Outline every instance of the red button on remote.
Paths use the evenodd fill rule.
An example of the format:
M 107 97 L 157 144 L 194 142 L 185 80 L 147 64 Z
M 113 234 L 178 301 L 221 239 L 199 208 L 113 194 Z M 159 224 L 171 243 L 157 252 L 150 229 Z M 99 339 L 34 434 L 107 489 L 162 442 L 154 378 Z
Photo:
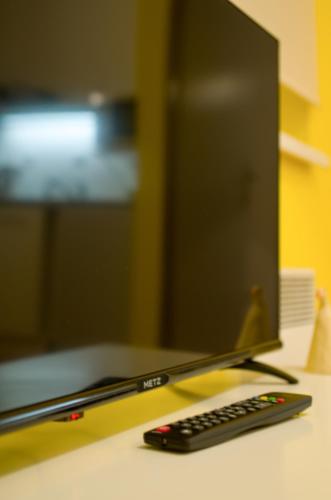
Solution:
M 278 398 L 277 399 L 277 403 L 284 403 L 285 401 L 285 399 L 281 397 L 280 397 Z
M 171 431 L 171 427 L 169 426 L 162 426 L 158 428 L 155 430 L 162 433 L 165 433 Z

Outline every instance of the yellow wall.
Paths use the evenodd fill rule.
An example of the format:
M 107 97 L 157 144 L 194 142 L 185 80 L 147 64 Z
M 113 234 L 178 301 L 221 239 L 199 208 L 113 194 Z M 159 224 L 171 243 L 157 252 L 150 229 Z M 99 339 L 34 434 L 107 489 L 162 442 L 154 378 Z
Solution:
M 280 184 L 280 262 L 282 267 L 310 267 L 316 269 L 317 279 L 317 285 L 325 287 L 331 292 L 331 168 L 325 169 L 318 166 L 305 163 L 285 155 L 281 155 Z M 320 104 L 316 106 L 308 103 L 285 88 L 281 88 L 281 129 L 314 146 L 324 151 L 331 157 L 331 66 L 330 62 L 331 38 L 331 0 L 316 0 L 318 61 L 320 88 Z

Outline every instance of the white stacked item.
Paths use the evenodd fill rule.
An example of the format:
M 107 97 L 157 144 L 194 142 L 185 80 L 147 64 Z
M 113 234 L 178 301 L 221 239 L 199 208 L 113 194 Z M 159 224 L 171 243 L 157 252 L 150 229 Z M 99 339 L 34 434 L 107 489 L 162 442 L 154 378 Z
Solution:
M 302 368 L 305 366 L 309 350 L 314 327 L 315 317 L 315 272 L 313 269 L 301 268 L 283 268 L 280 273 L 280 295 L 279 299 L 280 317 L 280 337 L 283 343 L 283 348 L 276 352 L 264 355 L 263 359 L 272 361 L 274 363 L 281 363 L 284 358 L 291 359 L 291 365 Z

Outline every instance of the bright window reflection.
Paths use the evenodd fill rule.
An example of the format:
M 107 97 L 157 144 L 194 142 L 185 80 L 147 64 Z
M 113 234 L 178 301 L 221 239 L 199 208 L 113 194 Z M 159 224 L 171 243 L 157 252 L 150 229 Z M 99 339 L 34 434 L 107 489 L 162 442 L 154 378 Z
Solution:
M 10 150 L 18 148 L 25 152 L 47 151 L 51 151 L 61 149 L 63 154 L 70 154 L 77 152 L 82 154 L 91 152 L 95 149 L 97 138 L 97 118 L 95 113 L 91 111 L 74 111 L 70 112 L 18 113 L 7 114 L 3 117 L 2 124 L 2 147 Z
M 102 125 L 99 113 L 93 110 L 60 111 L 48 112 L 12 112 L 4 114 L 0 119 L 0 200 L 41 201 L 49 202 L 84 201 L 126 202 L 131 201 L 137 185 L 136 153 L 132 147 L 113 148 L 111 137 L 107 137 L 109 143 L 99 144 L 99 129 Z

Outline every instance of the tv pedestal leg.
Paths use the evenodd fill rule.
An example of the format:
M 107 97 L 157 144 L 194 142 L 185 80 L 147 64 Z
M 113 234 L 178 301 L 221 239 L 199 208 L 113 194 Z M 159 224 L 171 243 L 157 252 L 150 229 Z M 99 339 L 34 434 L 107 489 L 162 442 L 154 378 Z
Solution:
M 248 370 L 258 372 L 266 374 L 269 374 L 282 379 L 286 381 L 290 384 L 294 384 L 299 383 L 297 379 L 286 372 L 276 368 L 270 365 L 249 359 L 238 364 L 230 367 L 233 368 Z

